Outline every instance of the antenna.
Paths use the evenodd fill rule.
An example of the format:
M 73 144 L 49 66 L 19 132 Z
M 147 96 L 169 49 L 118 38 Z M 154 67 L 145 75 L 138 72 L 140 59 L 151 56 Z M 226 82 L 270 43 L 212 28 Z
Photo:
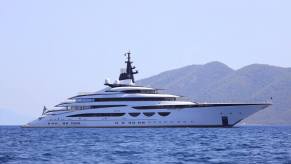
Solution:
M 105 85 L 106 85 L 113 88 L 113 87 L 128 86 L 136 85 L 134 84 L 135 82 L 134 75 L 138 73 L 135 66 L 132 65 L 133 62 L 131 60 L 131 52 L 129 51 L 123 54 L 126 58 L 125 64 L 126 62 L 126 67 L 124 70 L 122 67 L 121 72 L 119 78 L 119 82 L 117 83 L 110 83 L 109 80 L 105 80 Z
M 131 62 L 130 59 L 131 61 L 131 55 L 130 57 L 131 53 L 130 50 L 123 55 L 127 57 L 127 61 L 124 63 Z
M 133 75 L 138 73 L 138 71 L 134 71 L 134 69 L 137 67 L 133 66 L 132 65 L 133 62 L 131 60 L 131 52 L 129 51 L 125 53 L 124 56 L 126 56 L 127 59 L 126 59 L 125 63 L 127 64 L 126 68 L 126 72 L 121 74 L 119 80 L 122 80 L 131 79 L 134 84 L 135 82 L 134 77 L 135 76 Z

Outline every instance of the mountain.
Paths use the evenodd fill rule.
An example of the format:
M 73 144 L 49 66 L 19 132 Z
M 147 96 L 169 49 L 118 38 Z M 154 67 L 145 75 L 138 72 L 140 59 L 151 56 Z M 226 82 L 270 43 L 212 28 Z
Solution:
M 223 64 L 218 62 L 213 62 L 203 65 L 193 65 L 165 72 L 155 76 L 139 81 L 141 84 L 158 88 L 167 89 L 169 92 L 193 98 L 194 99 L 202 99 L 206 96 L 207 92 L 207 88 L 215 84 L 216 80 L 223 80 L 227 76 L 233 73 L 235 71 Z M 195 92 L 195 94 L 192 93 Z
M 164 89 L 168 92 L 179 95 L 182 95 L 188 97 L 192 100 L 198 102 L 257 102 L 270 101 L 271 96 L 273 105 L 273 106 L 265 110 L 261 111 L 246 119 L 241 123 L 252 124 L 291 124 L 291 68 L 285 68 L 268 65 L 258 64 L 253 64 L 242 68 L 238 70 L 235 70 L 220 62 L 213 62 L 203 65 L 192 65 L 177 69 L 164 72 L 152 77 L 151 77 L 138 81 L 138 83 L 146 86 Z

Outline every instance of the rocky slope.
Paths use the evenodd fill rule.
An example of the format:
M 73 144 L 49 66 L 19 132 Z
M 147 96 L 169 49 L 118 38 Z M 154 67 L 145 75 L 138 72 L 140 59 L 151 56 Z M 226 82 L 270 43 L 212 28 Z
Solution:
M 213 62 L 203 65 L 192 65 L 177 69 L 164 72 L 152 77 L 141 80 L 137 83 L 152 87 L 164 89 L 168 92 L 189 97 L 191 100 L 199 102 L 246 102 L 257 102 L 270 101 L 271 96 L 272 98 L 273 106 L 250 117 L 243 121 L 243 123 L 252 124 L 291 124 L 291 68 L 285 68 L 267 65 L 255 64 L 247 66 L 238 70 L 234 70 L 222 63 L 218 62 Z

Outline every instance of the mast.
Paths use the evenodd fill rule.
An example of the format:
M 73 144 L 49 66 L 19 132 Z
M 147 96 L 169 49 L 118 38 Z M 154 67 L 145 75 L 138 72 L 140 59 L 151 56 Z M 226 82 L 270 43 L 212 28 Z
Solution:
M 137 67 L 133 66 L 132 65 L 133 62 L 131 60 L 131 53 L 130 51 L 124 54 L 127 58 L 128 59 L 124 62 L 127 64 L 126 71 L 121 73 L 119 79 L 120 80 L 124 80 L 131 79 L 133 83 L 135 83 L 134 74 L 136 74 L 139 72 L 134 69 Z
M 129 50 L 128 52 L 124 54 L 127 58 L 127 61 L 125 61 L 126 65 L 126 73 L 125 73 L 127 78 L 125 79 L 131 79 L 133 83 L 135 82 L 134 77 L 134 75 L 138 73 L 139 72 L 133 69 L 137 68 L 134 66 L 132 66 L 131 56 L 130 56 L 131 54 Z M 119 77 L 119 80 L 126 80 L 123 78 Z
M 131 60 L 131 55 L 130 51 L 124 54 L 125 57 L 126 55 L 126 62 L 125 60 L 126 66 L 126 68 L 125 69 L 121 69 L 121 72 L 119 77 L 119 81 L 118 81 L 115 83 L 110 83 L 108 78 L 105 80 L 105 84 L 103 84 L 113 88 L 116 87 L 126 86 L 130 86 L 134 84 L 135 82 L 134 75 L 138 73 L 135 66 L 131 65 L 134 63 Z M 126 81 L 129 80 L 131 81 Z

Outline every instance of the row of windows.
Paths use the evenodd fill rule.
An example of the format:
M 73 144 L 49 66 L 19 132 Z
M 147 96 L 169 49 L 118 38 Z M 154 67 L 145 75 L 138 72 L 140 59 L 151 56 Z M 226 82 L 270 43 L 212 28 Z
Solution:
M 188 108 L 199 107 L 203 107 L 203 105 L 194 104 L 192 105 L 166 105 L 150 106 L 140 106 L 132 107 L 135 109 L 177 109 Z M 73 106 L 69 108 L 73 110 L 77 110 L 94 109 L 101 108 L 118 107 L 123 107 L 128 105 L 96 105 L 92 106 Z
M 130 98 L 95 98 L 95 102 L 112 101 L 176 101 L 176 98 L 174 97 L 132 97 Z
M 109 90 L 104 92 L 112 92 L 118 94 L 121 92 L 126 93 L 132 94 L 136 93 L 147 94 L 158 94 L 158 91 L 156 90 L 132 90 L 116 91 L 111 91 Z M 73 99 L 76 98 L 76 101 L 79 102 L 91 102 L 95 100 L 92 98 L 78 98 L 79 97 L 86 96 L 101 95 L 107 95 L 105 94 L 88 94 L 84 95 L 79 95 L 71 98 L 69 99 Z
M 120 117 L 125 115 L 125 113 L 86 113 L 84 114 L 79 114 L 67 116 L 68 117 Z M 156 112 L 143 112 L 144 115 L 148 117 L 150 117 L 156 114 L 154 113 Z M 171 113 L 169 112 L 158 112 L 159 115 L 164 117 L 169 115 Z M 139 116 L 142 113 L 128 113 L 130 116 L 135 117 Z
M 80 122 L 63 122 L 59 124 L 66 125 L 70 125 L 68 124 L 75 125 L 80 125 Z M 58 125 L 58 122 L 48 122 L 48 125 Z
M 196 104 L 193 105 L 166 105 L 150 106 L 137 106 L 132 108 L 137 109 L 177 109 L 186 108 L 199 107 L 203 107 Z M 75 110 L 79 110 L 92 109 L 101 108 L 118 107 L 123 107 L 128 105 L 96 105 L 94 106 L 73 106 L 69 109 Z
M 194 104 L 192 105 L 166 105 L 150 106 L 140 106 L 132 107 L 135 109 L 177 109 L 188 108 L 199 107 L 203 107 L 200 105 Z M 94 109 L 101 108 L 118 107 L 123 107 L 128 105 L 97 105 L 93 106 L 73 106 L 69 108 L 73 110 L 77 110 Z
M 197 105 L 195 104 L 193 105 L 166 105 L 150 106 L 140 106 L 134 107 L 132 108 L 139 109 L 177 109 L 188 108 L 197 107 Z
M 257 105 L 255 104 L 191 104 L 189 105 L 166 105 L 150 106 L 137 106 L 132 108 L 137 109 L 181 109 L 186 108 L 203 107 L 220 107 L 224 106 L 222 107 L 229 106 L 235 106 L 252 105 Z
M 126 93 L 131 93 L 129 94 L 134 93 L 149 94 L 155 94 L 159 93 L 155 90 L 125 90 L 121 92 Z
M 118 117 L 123 116 L 126 114 L 124 113 L 87 113 L 83 114 L 79 114 L 67 116 L 68 117 Z
M 212 107 L 231 106 L 236 106 L 255 105 L 260 105 L 258 104 L 191 104 L 187 105 L 168 105 L 148 106 L 137 106 L 132 108 L 139 109 L 180 109 L 185 108 L 204 107 Z M 96 102 L 111 101 L 176 101 L 176 98 L 174 97 L 135 97 L 131 98 L 100 98 L 92 99 Z M 118 107 L 127 106 L 125 105 L 100 105 L 96 106 L 85 106 L 75 107 L 71 107 L 71 109 L 79 110 L 86 109 L 102 108 L 111 107 Z M 92 102 L 94 101 L 89 101 Z
M 69 109 L 75 110 L 79 110 L 92 109 L 102 108 L 117 107 L 123 107 L 128 105 L 96 105 L 94 106 L 73 106 Z
M 159 124 L 176 123 L 184 123 L 182 124 L 189 123 L 194 123 L 194 121 L 146 121 L 148 122 L 144 121 L 132 121 L 126 122 L 122 121 L 120 122 L 114 122 L 115 125 L 125 125 L 127 124 L 132 125 L 139 124 L 137 125 L 144 124 Z M 81 125 L 81 123 L 79 122 L 58 122 L 60 123 L 56 122 L 48 122 L 48 125 L 70 125 L 68 124 L 75 125 Z
M 75 102 L 94 102 L 94 99 L 90 98 L 79 98 L 75 100 L 77 101 Z
M 148 94 L 146 93 L 150 94 L 154 94 L 159 92 L 158 91 L 154 89 L 131 89 L 129 90 L 108 90 L 104 91 L 106 92 L 121 93 L 119 92 L 127 93 L 143 93 Z
M 80 98 L 76 99 L 76 102 L 80 103 L 85 102 L 99 102 L 116 101 L 176 101 L 176 98 L 174 97 L 133 97 L 127 98 L 122 97 L 118 98 L 94 98 L 96 99 L 92 98 L 84 98 L 86 99 Z
M 132 124 L 130 125 L 141 124 L 162 124 L 175 123 L 182 124 L 191 123 L 191 124 L 195 123 L 195 122 L 191 120 L 192 121 L 146 121 L 148 122 L 144 121 L 136 121 L 138 122 L 134 121 L 124 122 L 125 121 L 118 122 L 114 122 L 115 125 L 120 125 L 118 124 L 123 125 L 130 124 L 128 125 Z
M 131 121 L 127 123 L 129 124 L 133 124 L 131 125 L 138 124 L 145 124 L 145 122 L 143 121 L 134 122 L 136 121 Z M 115 122 L 115 124 L 118 124 L 118 122 Z

